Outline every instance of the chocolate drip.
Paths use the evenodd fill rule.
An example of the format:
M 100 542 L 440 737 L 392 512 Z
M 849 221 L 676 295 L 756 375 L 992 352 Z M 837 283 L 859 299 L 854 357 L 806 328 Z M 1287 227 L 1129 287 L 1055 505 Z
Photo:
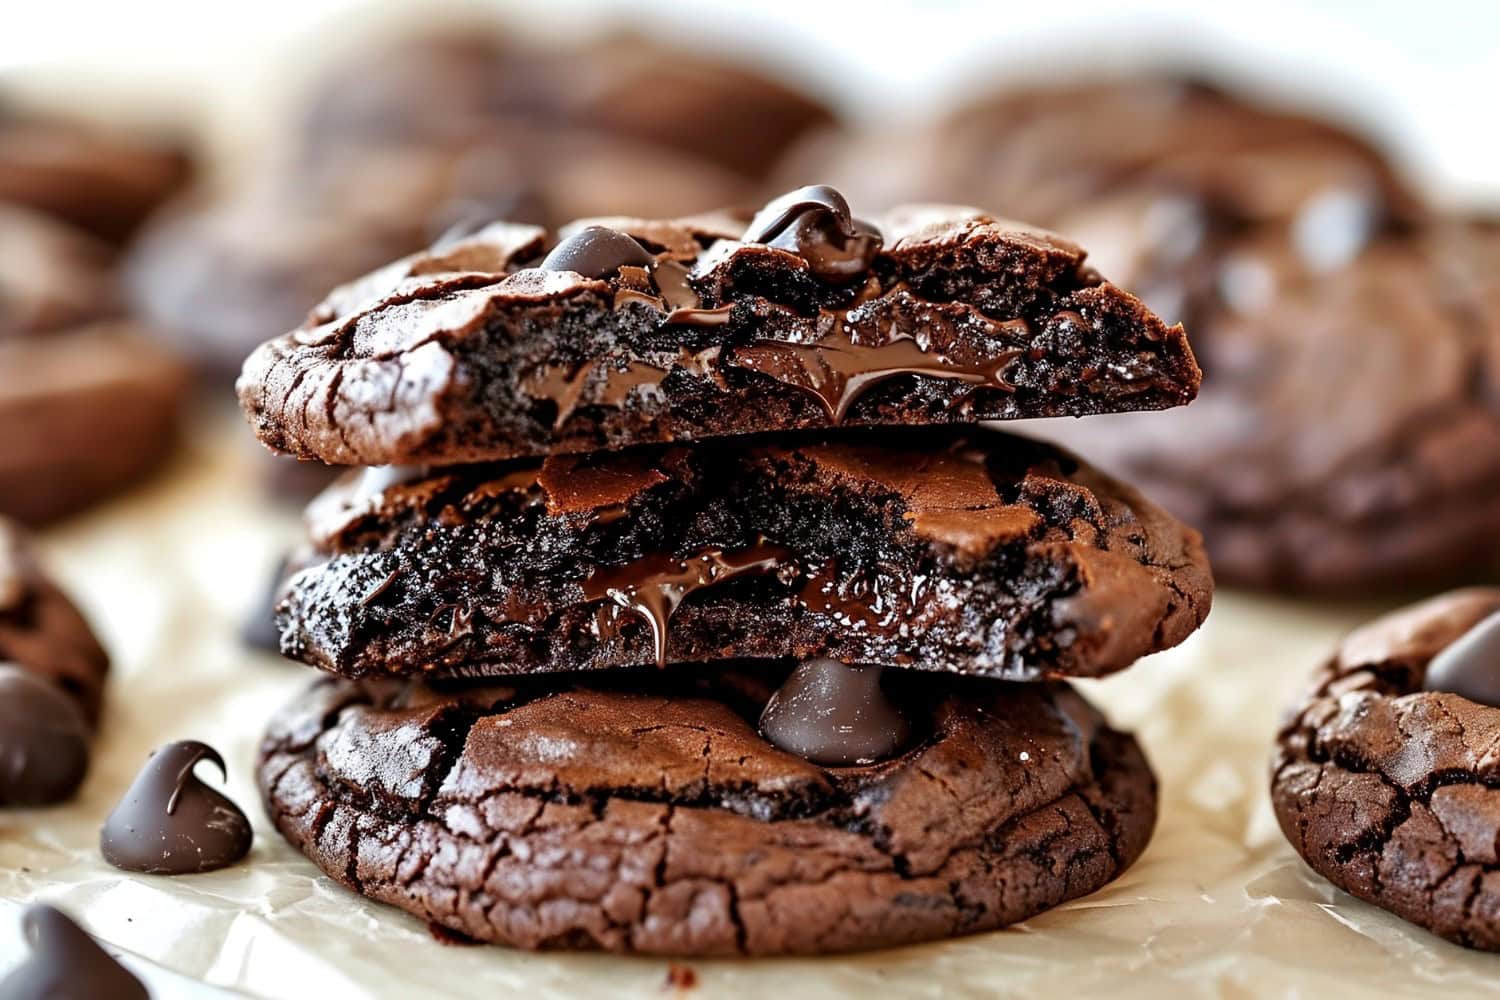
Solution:
M 795 190 L 772 200 L 755 217 L 741 239 L 745 242 L 761 243 L 795 253 L 806 261 L 814 274 L 827 281 L 841 283 L 856 279 L 866 273 L 883 242 L 880 232 L 866 222 L 853 218 L 847 200 L 835 189 L 826 185 L 812 185 Z
M 11 1000 L 149 1000 L 149 993 L 141 982 L 101 948 L 99 944 L 63 912 L 48 904 L 30 906 L 22 915 L 23 932 L 32 952 L 27 959 L 0 981 L 0 997 Z
M 665 667 L 667 652 L 667 628 L 673 614 L 684 599 L 693 592 L 743 575 L 773 573 L 787 563 L 790 553 L 782 547 L 761 543 L 741 551 L 728 553 L 715 548 L 684 559 L 662 554 L 649 555 L 621 567 L 597 570 L 581 585 L 587 600 L 609 599 L 615 607 L 608 612 L 610 617 L 596 619 L 605 631 L 611 631 L 621 612 L 631 613 L 645 620 L 652 630 L 656 664 Z
M 879 346 L 856 345 L 840 327 L 816 343 L 804 344 L 781 341 L 760 342 L 736 349 L 729 362 L 733 366 L 761 373 L 815 396 L 835 424 L 842 422 L 853 404 L 878 383 L 900 375 L 916 375 L 954 380 L 1011 392 L 1014 387 L 1002 376 L 1006 368 L 1025 352 L 1011 348 L 979 365 L 958 364 L 921 346 L 916 340 L 903 334 Z
M 579 367 L 551 366 L 540 369 L 523 383 L 523 390 L 532 398 L 552 401 L 557 406 L 552 430 L 559 431 L 579 405 L 585 403 L 584 396 L 592 377 L 602 366 L 605 370 L 603 376 L 588 403 L 618 407 L 632 391 L 641 386 L 658 384 L 667 372 L 663 369 L 641 362 L 629 361 L 624 369 L 617 369 L 605 359 L 596 359 Z
M 1425 690 L 1452 693 L 1484 705 L 1500 708 L 1500 611 L 1481 621 L 1436 655 L 1428 666 L 1423 685 Z
M 768 702 L 760 718 L 760 732 L 777 747 L 824 766 L 849 766 L 870 764 L 897 754 L 910 741 L 912 729 L 909 720 L 886 695 L 882 686 L 883 669 L 877 666 L 848 665 L 821 657 L 801 663 Z
M 212 748 L 198 741 L 180 741 L 166 746 L 154 753 L 104 825 L 100 840 L 101 853 L 110 864 L 127 871 L 174 875 L 211 871 L 236 863 L 248 853 L 253 834 L 245 814 L 228 797 L 202 783 L 193 772 L 197 764 L 206 759 L 228 776 L 222 757 Z
M 13 664 L 0 664 L 0 806 L 34 806 L 60 802 L 72 797 L 85 776 L 89 761 L 91 730 L 79 704 L 59 686 Z
M 623 233 L 601 226 L 589 226 L 559 243 L 544 259 L 539 266 L 542 270 L 575 272 L 589 278 L 604 279 L 620 271 L 621 267 L 630 266 L 651 269 L 655 264 L 655 257 L 635 239 Z
M 732 309 L 729 305 L 703 309 L 700 297 L 688 282 L 688 270 L 681 264 L 675 261 L 666 260 L 661 262 L 653 274 L 653 278 L 663 300 L 669 309 L 666 321 L 672 324 L 709 328 L 721 326 L 728 323 Z

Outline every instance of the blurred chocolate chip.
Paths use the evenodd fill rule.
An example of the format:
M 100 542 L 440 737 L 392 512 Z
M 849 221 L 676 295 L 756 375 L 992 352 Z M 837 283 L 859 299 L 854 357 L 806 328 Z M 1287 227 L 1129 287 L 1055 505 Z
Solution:
M 812 272 L 827 281 L 840 282 L 858 278 L 866 272 L 883 242 L 880 233 L 872 226 L 853 217 L 847 202 L 840 192 L 828 185 L 813 185 L 794 190 L 771 201 L 753 219 L 742 238 L 746 242 L 761 243 L 796 253 L 807 261 Z
M 643 246 L 629 235 L 601 226 L 589 226 L 562 241 L 548 254 L 539 266 L 542 270 L 575 272 L 589 278 L 604 279 L 617 272 L 623 266 L 650 268 L 655 265 L 655 257 Z
M 91 731 L 80 705 L 60 687 L 13 664 L 0 664 L 0 806 L 32 806 L 60 802 L 71 797 L 82 781 L 88 769 Z
M 250 648 L 276 654 L 280 654 L 280 633 L 275 621 L 275 609 L 281 598 L 287 581 L 293 570 L 290 555 L 282 557 L 275 566 L 261 598 L 254 606 L 242 626 L 241 637 L 243 644 Z
M 0 997 L 10 1000 L 148 1000 L 150 994 L 139 980 L 110 956 L 84 931 L 65 914 L 51 905 L 33 905 L 22 914 L 22 927 L 32 954 L 0 982 Z
M 101 833 L 100 849 L 107 862 L 123 870 L 159 874 L 184 874 L 210 871 L 231 865 L 244 857 L 251 847 L 252 832 L 246 815 L 228 797 L 202 783 L 193 772 L 197 764 L 208 759 L 227 776 L 223 759 L 214 749 L 198 741 L 180 741 L 161 748 L 150 758 L 122 800 L 108 818 Z
M 846 766 L 872 763 L 898 753 L 911 738 L 911 722 L 889 699 L 882 688 L 882 668 L 844 664 L 821 657 L 801 663 L 767 703 L 760 719 L 760 731 L 773 745 L 824 766 Z
M 1428 665 L 1423 686 L 1427 690 L 1455 694 L 1484 705 L 1500 708 L 1500 612 L 1496 612 L 1478 623 L 1434 657 Z

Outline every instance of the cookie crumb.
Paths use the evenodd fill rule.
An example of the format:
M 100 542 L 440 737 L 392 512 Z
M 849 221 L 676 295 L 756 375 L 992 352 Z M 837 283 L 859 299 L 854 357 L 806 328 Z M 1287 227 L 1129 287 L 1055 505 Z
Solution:
M 663 991 L 672 990 L 682 991 L 694 989 L 697 985 L 697 975 L 693 968 L 683 965 L 673 964 L 669 966 L 663 987 Z

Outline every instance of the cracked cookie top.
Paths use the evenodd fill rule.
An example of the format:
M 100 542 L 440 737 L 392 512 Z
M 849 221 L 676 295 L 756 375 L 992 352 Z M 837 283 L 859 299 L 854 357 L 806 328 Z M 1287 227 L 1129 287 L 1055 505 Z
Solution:
M 1306 700 L 1295 708 L 1281 732 L 1273 764 L 1272 797 L 1283 830 L 1305 861 L 1337 886 L 1461 944 L 1500 951 L 1500 708 L 1453 692 L 1492 690 L 1500 667 L 1493 640 L 1500 630 L 1500 588 L 1476 588 L 1446 594 L 1385 617 L 1351 634 L 1316 675 Z
M 283 653 L 342 674 L 493 675 L 739 658 L 825 655 L 853 662 L 1020 679 L 1107 674 L 1185 638 L 1207 615 L 1213 586 L 1198 536 L 1131 490 L 1045 444 L 984 429 L 888 430 L 879 440 L 835 435 L 655 448 L 444 470 L 374 470 L 348 477 L 308 508 L 311 546 L 279 609 Z
M 528 947 L 580 947 L 682 954 L 763 954 L 835 951 L 892 944 L 998 927 L 1097 887 L 1124 869 L 1142 850 L 1155 814 L 1154 783 L 1133 741 L 1107 729 L 1098 713 L 1064 685 L 1009 685 L 955 678 L 936 684 L 892 675 L 892 698 L 908 707 L 916 733 L 907 750 L 878 764 L 826 768 L 776 748 L 758 733 L 754 722 L 789 668 L 739 663 L 714 674 L 656 670 L 612 682 L 563 676 L 458 688 L 384 682 L 322 681 L 274 721 L 262 749 L 261 782 L 273 820 L 283 833 L 344 884 L 474 938 Z
M 920 424 L 1158 409 L 1191 400 L 1200 376 L 1184 335 L 1084 264 L 1084 250 L 1057 236 L 953 206 L 911 206 L 864 223 L 833 189 L 816 186 L 788 193 L 752 221 L 721 215 L 662 221 L 617 218 L 584 220 L 557 231 L 501 223 L 450 236 L 433 247 L 333 292 L 300 329 L 262 345 L 247 361 L 237 386 L 241 403 L 261 440 L 274 449 L 335 464 L 454 463 L 609 449 L 643 443 L 848 424 Z M 605 232 L 639 249 L 580 273 L 568 246 L 603 239 Z

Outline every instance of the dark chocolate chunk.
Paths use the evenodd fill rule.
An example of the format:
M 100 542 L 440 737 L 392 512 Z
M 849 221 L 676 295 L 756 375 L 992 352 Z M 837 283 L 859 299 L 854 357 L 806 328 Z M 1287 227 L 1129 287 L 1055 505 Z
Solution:
M 1434 657 L 1428 665 L 1423 682 L 1423 689 L 1456 694 L 1483 705 L 1500 709 L 1500 610 L 1471 628 Z
M 92 732 L 76 700 L 57 686 L 15 665 L 0 663 L 0 807 L 44 805 L 69 799 L 83 780 L 88 767 Z
M 166 745 L 152 755 L 122 800 L 107 819 L 100 836 L 101 853 L 110 864 L 127 871 L 173 875 L 204 872 L 224 868 L 241 860 L 251 850 L 252 832 L 248 819 L 235 803 L 197 778 L 194 770 L 203 759 L 212 762 L 227 776 L 223 759 L 214 749 L 198 741 L 182 741 Z
M 744 663 L 639 672 L 617 680 L 556 674 L 497 684 L 448 686 L 322 680 L 273 719 L 257 772 L 269 815 L 281 833 L 335 881 L 470 939 L 527 948 L 721 956 L 831 953 L 896 945 L 995 929 L 1094 890 L 1123 872 L 1145 848 L 1156 813 L 1156 786 L 1140 749 L 1065 684 L 1005 684 L 907 672 L 888 675 L 923 739 L 868 767 L 823 767 L 766 741 L 753 724 L 789 668 L 783 663 Z
M 291 579 L 278 615 L 286 655 L 338 673 L 479 676 L 747 658 L 813 658 L 1018 679 L 1107 674 L 1186 637 L 1207 614 L 1213 587 L 1198 537 L 1131 490 L 1043 444 L 982 429 L 910 428 L 882 433 L 716 442 L 450 469 L 371 495 L 356 472 L 309 506 L 312 564 Z
M 648 443 L 844 425 L 955 424 L 980 420 L 1103 413 L 1177 406 L 1193 398 L 1200 375 L 1181 327 L 1168 328 L 1140 302 L 1084 265 L 1084 250 L 1063 239 L 965 209 L 928 206 L 896 210 L 879 220 L 886 242 L 878 245 L 850 221 L 847 241 L 835 214 L 811 201 L 772 237 L 811 232 L 794 222 L 812 216 L 833 241 L 784 250 L 737 239 L 744 224 L 724 215 L 671 221 L 597 220 L 635 243 L 592 264 L 607 280 L 533 267 L 549 234 L 533 227 L 491 226 L 461 245 L 405 259 L 331 294 L 300 329 L 263 345 L 247 361 L 237 389 L 259 439 L 276 450 L 342 465 L 419 464 L 441 465 L 614 449 Z M 827 281 L 814 268 L 860 259 L 849 281 Z
M 539 266 L 542 270 L 574 272 L 589 278 L 604 279 L 616 274 L 625 266 L 650 269 L 655 263 L 655 257 L 635 239 L 623 233 L 601 226 L 587 226 L 559 243 L 543 260 Z
M 882 243 L 879 231 L 869 224 L 853 218 L 848 203 L 838 191 L 826 185 L 813 185 L 794 190 L 771 201 L 753 219 L 742 238 L 746 242 L 762 243 L 795 253 L 807 261 L 813 273 L 828 281 L 849 281 L 859 278 L 867 271 Z
M 892 756 L 905 747 L 911 735 L 911 722 L 882 689 L 883 667 L 848 665 L 822 658 L 802 662 L 767 703 L 759 722 L 760 732 L 775 746 L 824 766 L 866 765 Z
M 0 805 L 38 805 L 61 801 L 71 796 L 86 773 L 93 726 L 97 720 L 109 661 L 83 617 L 57 586 L 43 574 L 24 535 L 0 518 Z
M 22 964 L 0 980 L 0 996 L 7 1000 L 149 1000 L 149 993 L 140 981 L 101 948 L 99 944 L 64 913 L 52 906 L 39 904 L 28 908 L 22 915 L 23 931 L 32 951 Z

